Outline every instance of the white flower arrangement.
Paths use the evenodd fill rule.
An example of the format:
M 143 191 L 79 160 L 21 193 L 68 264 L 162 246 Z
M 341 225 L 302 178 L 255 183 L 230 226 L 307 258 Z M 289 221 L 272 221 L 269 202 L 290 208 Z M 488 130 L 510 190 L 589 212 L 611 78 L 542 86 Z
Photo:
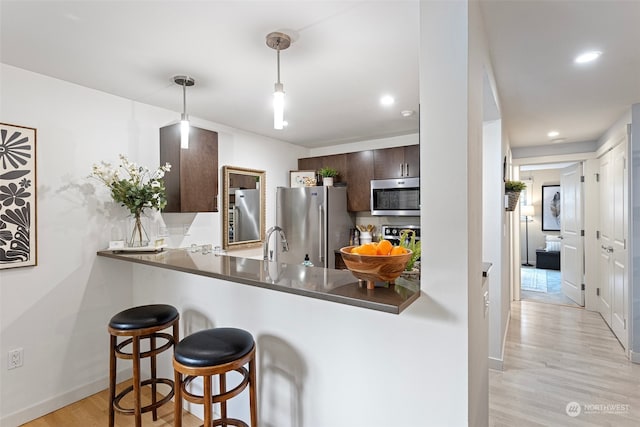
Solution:
M 164 181 L 163 179 L 166 172 L 170 171 L 171 165 L 167 163 L 152 172 L 148 168 L 130 162 L 123 154 L 119 156 L 121 164 L 114 168 L 110 163 L 102 162 L 98 165 L 94 164 L 91 176 L 99 180 L 110 189 L 113 200 L 128 209 L 135 219 L 134 229 L 129 242 L 130 246 L 144 246 L 143 233 L 146 235 L 141 222 L 141 216 L 144 210 L 148 208 L 162 210 L 167 204 Z
M 167 163 L 152 172 L 147 168 L 131 162 L 123 155 L 119 155 L 121 164 L 114 168 L 110 163 L 102 162 L 98 165 L 93 164 L 92 176 L 96 178 L 103 183 L 110 189 L 113 200 L 120 203 L 128 209 L 132 215 L 138 216 L 147 208 L 162 210 L 167 203 L 163 178 L 166 172 L 170 171 L 171 165 Z

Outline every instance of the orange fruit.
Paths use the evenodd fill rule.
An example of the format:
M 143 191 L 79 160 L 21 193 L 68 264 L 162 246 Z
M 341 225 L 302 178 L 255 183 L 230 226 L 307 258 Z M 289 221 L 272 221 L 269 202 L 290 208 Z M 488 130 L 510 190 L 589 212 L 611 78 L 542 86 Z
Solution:
M 393 247 L 393 245 L 387 240 L 382 240 L 378 242 L 377 247 L 377 255 L 389 255 Z
M 351 253 L 362 255 L 376 255 L 377 253 L 377 249 L 376 244 L 372 243 L 368 243 L 355 247 L 351 250 Z
M 404 247 L 398 246 L 394 246 L 391 251 L 390 254 L 391 255 L 397 255 L 406 254 L 407 252 L 407 251 Z
M 365 244 L 360 246 L 361 250 L 360 248 L 359 254 L 362 255 L 377 255 L 377 245 L 374 243 L 367 243 Z

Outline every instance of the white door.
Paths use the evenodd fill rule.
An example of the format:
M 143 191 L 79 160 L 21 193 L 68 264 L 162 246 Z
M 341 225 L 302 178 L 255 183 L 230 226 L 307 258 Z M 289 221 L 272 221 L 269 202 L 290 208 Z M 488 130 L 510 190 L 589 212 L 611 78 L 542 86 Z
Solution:
M 626 238 L 628 231 L 628 217 L 627 213 L 628 205 L 627 143 L 625 138 L 621 143 L 600 159 L 600 195 L 601 211 L 599 228 L 600 234 L 600 256 L 598 292 L 598 308 L 602 316 L 624 347 L 627 348 L 628 340 L 627 322 L 629 293 L 628 292 L 628 252 L 626 242 Z
M 598 309 L 607 324 L 611 326 L 612 308 L 612 294 L 610 276 L 611 253 L 608 248 L 612 248 L 613 234 L 613 209 L 614 203 L 613 192 L 613 188 L 611 176 L 611 151 L 600 158 L 600 164 L 599 186 L 600 194 L 600 217 L 599 229 L 600 235 L 599 246 L 599 280 L 597 286 Z
M 612 271 L 612 318 L 611 327 L 623 346 L 627 349 L 627 339 L 628 335 L 626 326 L 627 312 L 628 290 L 627 248 L 626 243 L 628 198 L 626 197 L 627 189 L 626 143 L 621 143 L 611 152 L 612 158 L 612 177 L 614 203 L 613 210 L 613 238 L 611 243 L 613 248 L 611 265 Z
M 563 293 L 579 305 L 584 307 L 584 294 L 583 285 L 584 269 L 583 244 L 582 185 L 581 181 L 582 171 L 582 164 L 578 163 L 562 170 L 560 179 L 561 189 L 561 278 Z

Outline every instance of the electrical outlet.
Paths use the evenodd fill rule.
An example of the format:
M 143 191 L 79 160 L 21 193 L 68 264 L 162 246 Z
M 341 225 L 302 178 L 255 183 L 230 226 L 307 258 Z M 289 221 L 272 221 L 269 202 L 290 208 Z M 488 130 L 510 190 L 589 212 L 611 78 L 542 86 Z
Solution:
M 23 348 L 19 348 L 8 352 L 8 364 L 7 369 L 9 370 L 17 368 L 23 366 Z
M 183 224 L 183 235 L 185 236 L 189 236 L 190 234 L 190 225 L 188 224 Z

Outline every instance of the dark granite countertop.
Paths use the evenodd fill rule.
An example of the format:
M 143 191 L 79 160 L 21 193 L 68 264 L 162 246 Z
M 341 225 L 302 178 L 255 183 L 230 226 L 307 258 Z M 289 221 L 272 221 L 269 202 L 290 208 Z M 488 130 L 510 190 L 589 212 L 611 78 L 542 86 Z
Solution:
M 369 309 L 398 314 L 420 296 L 420 282 L 398 278 L 395 285 L 377 284 L 375 289 L 367 290 L 365 285 L 360 286 L 351 272 L 347 271 L 272 262 L 226 255 L 204 254 L 181 249 L 171 249 L 156 253 L 115 253 L 111 251 L 98 251 L 99 256 L 220 279 L 243 284 Z

